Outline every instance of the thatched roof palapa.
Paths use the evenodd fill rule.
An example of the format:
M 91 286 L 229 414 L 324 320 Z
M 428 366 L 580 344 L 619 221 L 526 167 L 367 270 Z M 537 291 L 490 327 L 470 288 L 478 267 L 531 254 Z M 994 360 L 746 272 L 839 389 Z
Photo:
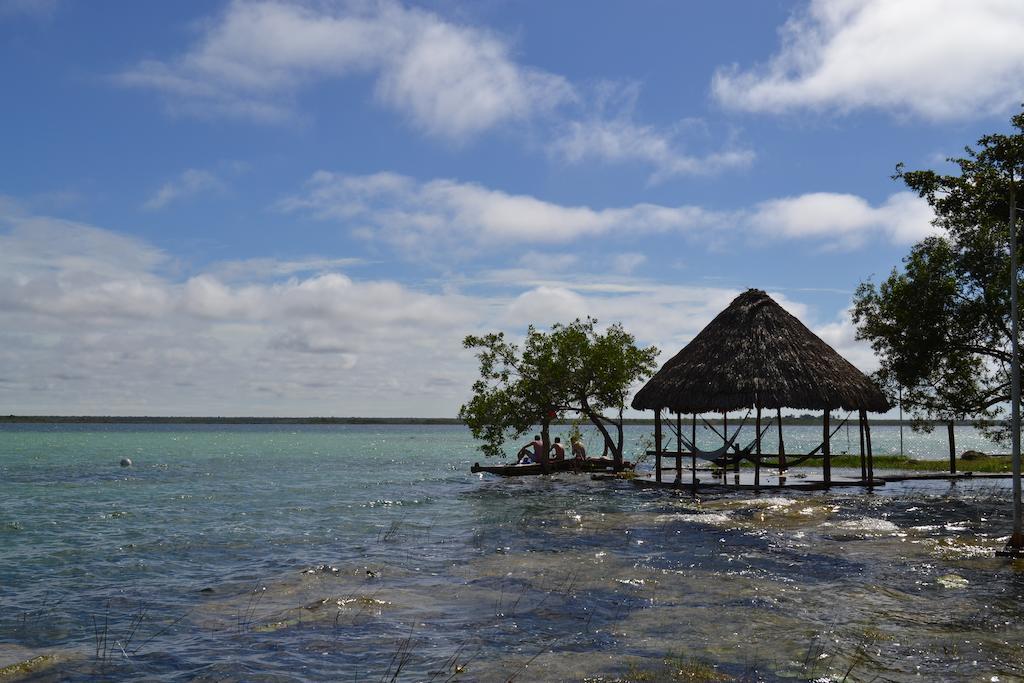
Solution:
M 631 406 L 637 410 L 662 409 L 684 413 L 719 412 L 753 407 L 770 408 L 865 410 L 871 412 L 884 412 L 890 408 L 885 396 L 871 380 L 760 289 L 750 289 L 739 296 L 675 356 L 668 361 L 635 396 Z

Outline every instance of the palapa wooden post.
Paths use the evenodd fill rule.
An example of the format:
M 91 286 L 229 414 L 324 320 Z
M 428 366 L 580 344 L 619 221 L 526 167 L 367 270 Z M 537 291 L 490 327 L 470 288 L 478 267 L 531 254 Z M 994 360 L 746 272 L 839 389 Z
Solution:
M 677 438 L 676 461 L 676 482 L 681 484 L 682 462 L 682 447 L 681 424 L 681 412 L 676 412 L 676 430 Z
M 662 436 L 661 413 L 661 408 L 655 411 L 655 432 L 654 430 L 656 466 L 655 477 L 656 482 L 661 483 L 662 479 L 662 474 L 661 470 L 662 464 Z
M 858 411 L 858 419 L 859 435 L 860 453 L 861 475 L 863 481 L 867 481 L 867 468 L 865 448 L 864 429 L 864 424 L 866 420 L 866 412 L 862 409 Z
M 873 472 L 873 457 L 870 428 L 870 423 L 865 412 L 864 428 L 867 454 L 867 460 L 869 488 L 873 488 L 873 483 L 874 479 Z
M 722 435 L 724 444 L 728 444 L 728 426 L 727 411 L 723 411 L 723 433 Z M 725 459 L 721 466 L 723 483 L 725 483 L 727 476 L 727 465 L 729 454 L 726 448 Z
M 783 427 L 781 411 L 781 406 L 777 410 L 778 432 L 778 459 L 779 473 L 781 476 L 786 469 L 786 464 L 785 449 L 783 435 Z
M 830 410 L 826 408 L 823 415 L 823 475 L 826 486 L 830 485 L 831 481 L 831 462 L 830 439 Z
M 758 405 L 756 409 L 756 423 L 755 427 L 756 431 L 756 443 L 755 447 L 756 451 L 755 469 L 754 486 L 759 488 L 760 480 L 761 454 L 761 407 Z
M 733 471 L 736 473 L 740 473 L 740 460 L 738 452 L 736 447 L 738 444 L 733 442 L 733 454 L 735 458 Z M 742 428 L 742 421 L 741 424 L 738 428 L 737 435 L 737 441 L 739 438 L 739 432 Z
M 949 420 L 948 425 L 949 455 L 950 459 L 950 474 L 956 474 L 956 452 L 954 430 L 954 420 Z
M 697 418 L 697 414 L 693 413 L 691 433 L 691 443 L 692 447 L 691 456 L 691 473 L 694 490 L 695 492 L 697 487 L 696 464 L 696 440 Z

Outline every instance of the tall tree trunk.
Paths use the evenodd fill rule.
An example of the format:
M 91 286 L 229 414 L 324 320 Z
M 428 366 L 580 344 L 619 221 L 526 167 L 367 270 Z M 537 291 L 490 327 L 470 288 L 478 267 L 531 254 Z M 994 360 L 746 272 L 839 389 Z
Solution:
M 950 465 L 950 474 L 956 474 L 956 451 L 954 429 L 955 422 L 951 418 L 948 422 L 949 457 Z
M 624 434 L 623 421 L 623 406 L 620 404 L 618 420 L 615 425 L 617 430 L 617 448 L 613 455 L 614 459 L 614 468 L 616 472 L 621 471 L 623 467 Z
M 614 441 L 605 424 L 605 421 L 615 424 L 613 420 L 608 420 L 592 409 L 587 402 L 583 402 L 581 407 L 582 411 L 599 431 L 602 435 L 604 442 L 608 449 L 612 451 L 613 463 L 615 471 L 621 471 L 623 464 L 622 447 L 623 437 L 621 420 L 618 426 L 618 436 L 617 441 Z
M 542 466 L 542 470 L 545 474 L 549 472 L 549 465 L 548 456 L 550 445 L 549 431 L 550 421 L 546 416 L 542 419 L 541 428 L 542 452 L 540 456 L 540 461 Z

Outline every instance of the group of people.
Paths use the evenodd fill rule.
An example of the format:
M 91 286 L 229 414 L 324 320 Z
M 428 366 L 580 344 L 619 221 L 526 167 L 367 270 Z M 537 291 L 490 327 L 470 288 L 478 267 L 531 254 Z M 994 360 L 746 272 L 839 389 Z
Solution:
M 541 457 L 544 451 L 543 441 L 539 435 L 535 435 L 532 441 L 523 446 L 517 454 L 517 464 L 529 464 L 541 462 Z M 558 461 L 565 460 L 566 450 L 559 437 L 555 437 L 554 441 L 548 449 L 548 454 L 551 460 Z M 571 448 L 572 456 L 577 460 L 583 460 L 587 458 L 586 450 L 582 442 L 577 439 L 572 441 Z

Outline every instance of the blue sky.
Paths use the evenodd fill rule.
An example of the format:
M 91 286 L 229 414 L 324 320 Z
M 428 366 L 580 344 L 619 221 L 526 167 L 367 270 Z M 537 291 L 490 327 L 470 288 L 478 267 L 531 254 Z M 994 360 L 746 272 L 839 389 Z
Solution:
M 1024 95 L 1024 3 L 1007 0 L 815 0 L 811 2 L 435 2 L 74 2 L 70 0 L 0 0 L 0 88 L 4 94 L 0 179 L 0 414 L 76 414 L 452 416 L 467 397 L 476 361 L 459 346 L 464 335 L 493 329 L 519 336 L 530 322 L 542 325 L 590 314 L 604 323 L 620 321 L 645 344 L 657 344 L 670 357 L 744 288 L 762 287 L 864 371 L 876 367 L 870 349 L 855 341 L 847 310 L 857 283 L 886 276 L 915 241 L 932 232 L 928 207 L 890 178 L 896 164 L 950 170 L 943 160 L 987 132 L 1006 130 Z

